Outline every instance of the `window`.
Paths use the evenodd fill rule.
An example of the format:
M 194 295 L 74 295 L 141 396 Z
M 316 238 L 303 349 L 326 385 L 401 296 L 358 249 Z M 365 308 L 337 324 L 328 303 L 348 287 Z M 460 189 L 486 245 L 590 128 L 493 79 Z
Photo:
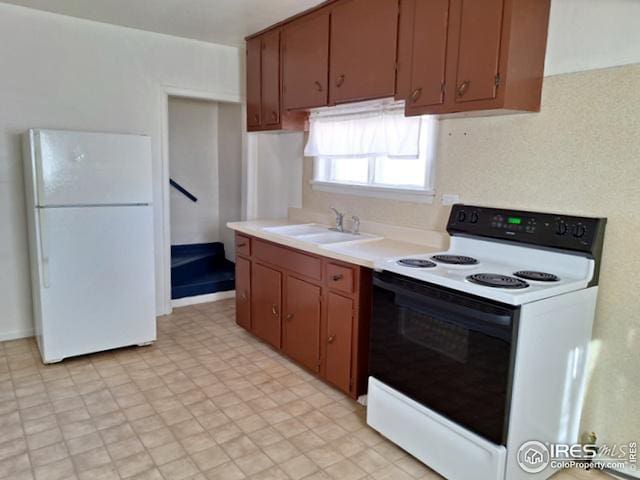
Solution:
M 311 119 L 311 131 L 305 154 L 314 157 L 314 174 L 312 184 L 314 189 L 360 195 L 408 199 L 415 201 L 430 201 L 433 197 L 432 177 L 437 129 L 437 120 L 431 116 L 405 118 L 402 111 L 397 109 L 390 110 L 383 107 L 366 113 L 342 114 L 333 114 Z

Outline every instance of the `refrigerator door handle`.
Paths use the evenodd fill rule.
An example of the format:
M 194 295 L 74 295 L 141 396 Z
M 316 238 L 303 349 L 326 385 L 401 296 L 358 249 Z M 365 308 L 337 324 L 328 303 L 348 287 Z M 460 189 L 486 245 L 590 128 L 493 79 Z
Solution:
M 43 213 L 42 209 L 38 209 L 39 229 L 39 241 L 40 259 L 42 280 L 43 288 L 50 288 L 49 271 L 49 257 L 47 251 L 47 245 L 45 237 L 45 222 Z

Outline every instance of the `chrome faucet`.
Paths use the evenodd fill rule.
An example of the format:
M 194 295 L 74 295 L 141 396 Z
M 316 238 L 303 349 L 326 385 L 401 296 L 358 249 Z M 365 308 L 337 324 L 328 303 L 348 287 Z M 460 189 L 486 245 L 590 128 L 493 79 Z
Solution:
M 336 225 L 333 229 L 332 227 L 331 230 L 342 232 L 344 231 L 343 220 L 344 222 L 344 216 L 345 214 L 339 211 L 335 208 L 334 207 L 330 207 L 330 208 L 336 215 Z
M 361 234 L 360 233 L 360 219 L 359 217 L 354 215 L 352 218 L 353 227 L 352 234 L 357 235 Z

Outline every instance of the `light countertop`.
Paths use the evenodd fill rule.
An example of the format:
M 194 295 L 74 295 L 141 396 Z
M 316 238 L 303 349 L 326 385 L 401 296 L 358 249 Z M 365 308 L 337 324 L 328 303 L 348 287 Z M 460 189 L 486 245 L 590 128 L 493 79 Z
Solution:
M 412 243 L 390 238 L 384 238 L 355 242 L 319 245 L 264 230 L 264 228 L 288 225 L 294 225 L 304 223 L 285 220 L 253 220 L 255 221 L 231 222 L 226 225 L 234 231 L 311 253 L 365 267 L 372 268 L 375 262 L 389 257 L 404 256 L 441 251 L 443 246 Z

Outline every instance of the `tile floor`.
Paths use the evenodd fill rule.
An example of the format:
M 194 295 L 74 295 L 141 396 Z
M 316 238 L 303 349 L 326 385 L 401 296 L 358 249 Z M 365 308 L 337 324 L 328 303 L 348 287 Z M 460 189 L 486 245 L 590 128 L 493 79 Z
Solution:
M 124 349 L 70 360 L 57 365 L 42 366 L 33 339 L 0 343 L 0 479 L 86 480 L 129 479 L 202 480 L 269 479 L 348 480 L 353 479 L 400 480 L 441 478 L 366 426 L 364 408 L 310 375 L 235 325 L 233 300 L 177 309 L 173 315 L 159 319 L 157 344 L 150 347 Z M 605 478 L 599 473 L 559 473 L 554 480 Z

